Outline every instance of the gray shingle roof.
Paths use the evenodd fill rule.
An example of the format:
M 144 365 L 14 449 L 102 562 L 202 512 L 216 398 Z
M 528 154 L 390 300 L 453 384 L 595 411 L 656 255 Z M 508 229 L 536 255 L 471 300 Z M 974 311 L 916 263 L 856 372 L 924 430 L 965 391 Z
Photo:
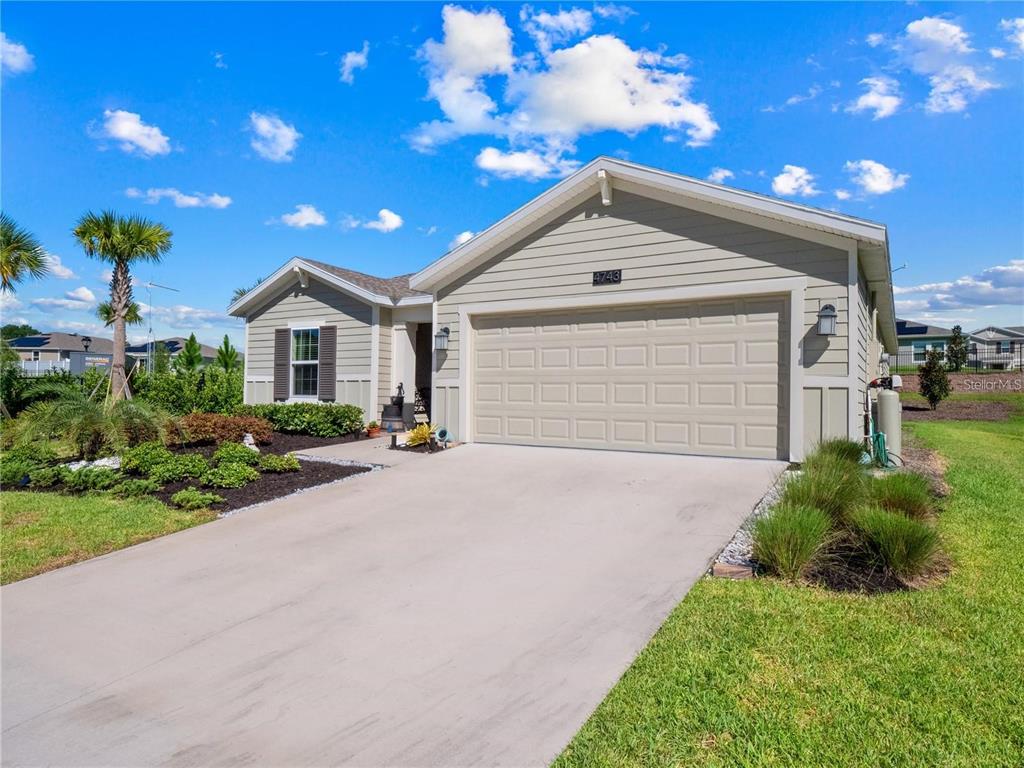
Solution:
M 949 329 L 943 328 L 915 322 L 910 320 L 904 320 L 897 318 L 896 320 L 897 338 L 909 337 L 936 336 L 951 336 L 953 332 Z
M 75 333 L 53 332 L 22 337 L 10 340 L 9 344 L 13 349 L 32 350 L 71 351 L 86 351 L 82 342 L 83 335 Z M 113 340 L 101 337 L 93 336 L 88 351 L 92 353 L 105 354 L 112 354 L 113 348 Z
M 155 341 L 154 343 L 162 343 L 167 347 L 168 351 L 171 355 L 177 354 L 184 346 L 187 340 L 185 337 L 173 337 Z M 125 347 L 127 354 L 143 355 L 147 354 L 148 348 L 148 342 Z M 200 343 L 201 352 L 203 359 L 212 359 L 216 357 L 217 351 L 213 346 Z
M 370 292 L 396 299 L 412 296 L 430 295 L 424 292 L 414 290 L 409 287 L 409 280 L 414 273 L 407 274 L 389 278 L 382 278 L 351 270 L 303 257 L 302 260 L 320 268 Z

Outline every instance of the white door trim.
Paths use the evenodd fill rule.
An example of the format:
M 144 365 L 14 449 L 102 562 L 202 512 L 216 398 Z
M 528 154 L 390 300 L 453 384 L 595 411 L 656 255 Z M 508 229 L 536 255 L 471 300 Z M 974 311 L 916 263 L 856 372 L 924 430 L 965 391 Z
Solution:
M 703 286 L 691 286 L 567 297 L 523 299 L 459 305 L 459 344 L 460 438 L 467 443 L 474 442 L 471 419 L 472 353 L 473 337 L 472 318 L 481 315 L 498 315 L 525 312 L 551 311 L 658 303 L 671 303 L 720 298 L 781 294 L 788 295 L 790 315 L 789 406 L 789 457 L 792 462 L 803 459 L 803 383 L 802 350 L 804 303 L 807 284 L 807 277 L 793 277 L 747 282 L 734 282 Z

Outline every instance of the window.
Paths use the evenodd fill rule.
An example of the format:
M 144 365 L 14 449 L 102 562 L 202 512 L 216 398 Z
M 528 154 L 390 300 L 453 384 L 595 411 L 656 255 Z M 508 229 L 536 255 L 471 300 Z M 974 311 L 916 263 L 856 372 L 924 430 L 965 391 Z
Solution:
M 292 331 L 292 395 L 296 397 L 316 397 L 318 393 L 319 355 L 319 329 L 297 329 Z
M 1012 352 L 1012 342 L 1008 341 L 999 341 L 997 344 L 997 352 L 1004 354 Z
M 925 363 L 927 351 L 934 349 L 944 353 L 945 347 L 945 342 L 913 342 L 913 359 L 915 363 Z
M 37 350 L 33 350 L 32 353 L 32 360 L 35 361 L 39 361 L 40 359 L 40 352 Z

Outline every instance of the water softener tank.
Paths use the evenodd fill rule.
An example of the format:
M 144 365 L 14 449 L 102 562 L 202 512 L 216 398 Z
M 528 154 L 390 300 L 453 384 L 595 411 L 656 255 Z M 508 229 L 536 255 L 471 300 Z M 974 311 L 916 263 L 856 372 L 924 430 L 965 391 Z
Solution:
M 900 457 L 902 453 L 901 438 L 902 419 L 899 395 L 895 390 L 883 389 L 878 392 L 878 431 L 885 433 L 887 453 Z

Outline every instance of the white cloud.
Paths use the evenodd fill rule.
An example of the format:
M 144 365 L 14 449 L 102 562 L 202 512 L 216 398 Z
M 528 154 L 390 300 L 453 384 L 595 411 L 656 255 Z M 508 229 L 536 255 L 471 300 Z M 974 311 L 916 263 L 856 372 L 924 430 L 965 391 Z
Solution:
M 895 47 L 904 54 L 912 71 L 928 78 L 931 89 L 925 104 L 925 111 L 935 114 L 965 111 L 970 102 L 984 92 L 999 87 L 994 83 L 986 79 L 970 61 L 970 55 L 976 51 L 971 47 L 969 35 L 957 24 L 937 17 L 924 17 L 908 24 L 902 39 Z
M 885 41 L 885 36 L 880 33 L 871 33 L 866 36 L 865 41 L 870 47 L 874 48 L 882 45 Z
M 175 188 L 149 188 L 144 192 L 137 188 L 131 187 L 125 190 L 126 197 L 135 198 L 144 198 L 147 204 L 155 204 L 165 198 L 171 199 L 176 207 L 181 208 L 207 207 L 221 209 L 228 207 L 232 201 L 230 197 L 214 193 L 207 194 L 198 192 L 187 194 L 182 192 Z
M 594 4 L 593 13 L 600 18 L 624 23 L 629 17 L 635 15 L 636 11 L 627 6 L 613 3 L 607 3 L 603 4 Z
M 476 157 L 475 162 L 478 167 L 503 179 L 516 178 L 524 178 L 532 180 L 551 177 L 562 177 L 574 171 L 579 165 L 578 161 L 562 158 L 560 151 L 542 152 L 532 150 L 504 152 L 494 147 L 485 147 Z
M 68 267 L 63 264 L 61 258 L 55 254 L 47 253 L 45 257 L 50 276 L 60 279 L 76 279 L 77 275 Z
M 1001 48 L 993 47 L 988 50 L 990 56 L 995 59 L 1003 59 L 1006 55 L 1006 51 Z
M 214 52 L 213 55 L 215 68 L 223 69 L 227 69 L 228 67 L 227 63 L 224 60 L 224 54 L 220 52 Z
M 280 223 L 295 228 L 304 228 L 312 226 L 322 226 L 326 225 L 327 221 L 325 216 L 311 204 L 298 204 L 294 212 L 281 215 L 279 219 Z M 276 223 L 275 219 L 268 223 Z
M 396 213 L 383 207 L 378 213 L 378 218 L 372 221 L 366 222 L 362 225 L 365 228 L 374 230 L 385 233 L 394 231 L 401 227 L 404 223 L 402 217 Z
M 448 249 L 451 250 L 467 242 L 475 236 L 474 232 L 468 230 L 458 233 L 448 244 Z
M 724 183 L 727 179 L 734 178 L 735 174 L 730 170 L 719 167 L 713 167 L 706 179 L 714 183 L 720 184 Z
M 560 9 L 554 13 L 546 11 L 535 12 L 531 6 L 525 4 L 520 11 L 520 19 L 523 23 L 523 27 L 534 40 L 538 49 L 543 56 L 549 53 L 553 45 L 563 44 L 575 37 L 584 35 L 589 32 L 593 24 L 593 17 L 590 11 L 578 8 L 567 10 Z
M 90 289 L 85 286 L 81 286 L 65 293 L 65 298 L 76 301 L 88 303 L 93 303 L 96 299 L 95 295 Z
M 91 129 L 92 134 L 95 138 L 116 140 L 124 152 L 132 154 L 136 153 L 146 157 L 169 154 L 171 150 L 170 141 L 158 126 L 143 123 L 140 114 L 121 110 L 105 110 L 103 125 L 98 129 Z
M 175 330 L 194 330 L 198 328 L 211 328 L 219 324 L 232 322 L 232 318 L 222 311 L 194 307 L 182 304 L 170 305 L 149 305 L 140 301 L 140 310 L 147 318 L 151 312 L 154 319 Z
M 785 196 L 795 196 L 808 197 L 817 195 L 821 193 L 814 185 L 815 176 L 803 167 L 785 164 L 781 173 L 773 178 L 772 189 L 775 194 Z
M 0 30 L 0 71 L 13 75 L 31 71 L 35 68 L 34 58 L 24 45 L 10 39 Z
M 0 292 L 0 310 L 4 315 L 5 322 L 10 322 L 7 318 L 7 314 L 12 311 L 22 308 L 24 306 L 14 293 Z
M 878 76 L 861 79 L 860 84 L 866 87 L 866 91 L 846 107 L 846 111 L 852 113 L 859 113 L 865 111 L 874 111 L 873 119 L 878 120 L 894 115 L 903 101 L 899 93 L 899 83 L 895 79 L 885 76 Z
M 1016 259 L 1002 265 L 998 265 L 984 269 L 978 275 L 961 277 L 956 280 L 915 285 L 894 287 L 894 293 L 898 295 L 929 295 L 922 299 L 903 300 L 906 304 L 912 301 L 917 303 L 916 309 L 950 310 L 989 306 L 1021 304 L 1024 296 L 1024 259 Z
M 837 199 L 845 201 L 851 198 L 851 193 L 847 190 L 839 188 L 841 189 L 835 189 L 834 194 Z
M 999 29 L 1006 33 L 1006 39 L 1017 48 L 1019 52 L 1024 53 L 1024 18 L 1014 18 L 1000 20 Z
M 252 148 L 262 157 L 273 162 L 290 162 L 293 158 L 293 154 L 302 135 L 294 126 L 286 123 L 275 115 L 261 113 L 253 111 L 249 117 L 250 121 L 249 128 L 254 135 L 250 143 Z
M 418 228 L 424 235 L 428 237 L 433 235 L 438 231 L 438 227 L 435 225 L 430 225 L 429 227 L 423 228 Z
M 369 41 L 364 41 L 361 50 L 346 52 L 341 59 L 340 68 L 340 80 L 348 84 L 353 84 L 356 70 L 365 69 L 368 65 Z
M 879 195 L 889 193 L 905 186 L 910 177 L 907 173 L 898 173 L 882 164 L 868 159 L 846 162 L 844 168 L 850 174 L 852 183 L 858 186 L 865 195 Z

